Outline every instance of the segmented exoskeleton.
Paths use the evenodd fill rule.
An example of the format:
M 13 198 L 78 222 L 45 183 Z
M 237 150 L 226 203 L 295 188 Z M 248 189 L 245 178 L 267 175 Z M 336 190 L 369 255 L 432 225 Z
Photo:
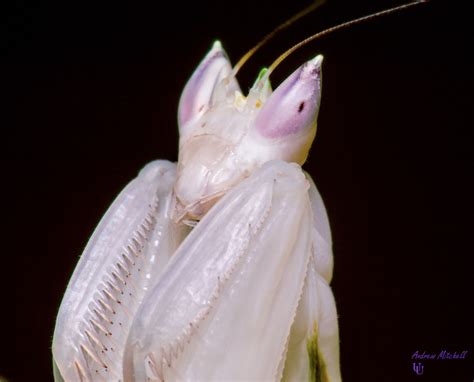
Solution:
M 91 238 L 73 274 L 59 311 L 53 342 L 55 378 L 69 381 L 104 380 L 146 381 L 194 380 L 207 381 L 287 380 L 340 381 L 339 346 L 336 307 L 330 287 L 333 265 L 331 233 L 324 204 L 310 176 L 301 169 L 316 134 L 316 123 L 321 97 L 321 54 L 305 63 L 272 92 L 267 71 L 263 69 L 247 96 L 243 95 L 221 44 L 217 41 L 186 84 L 179 103 L 178 118 L 180 136 L 178 164 L 160 160 L 148 164 L 114 201 Z

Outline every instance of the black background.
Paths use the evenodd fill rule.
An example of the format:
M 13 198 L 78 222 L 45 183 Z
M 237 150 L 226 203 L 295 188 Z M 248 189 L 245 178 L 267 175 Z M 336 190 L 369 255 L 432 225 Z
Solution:
M 306 60 L 321 52 L 325 57 L 323 95 L 316 140 L 305 168 L 313 176 L 325 201 L 333 230 L 335 269 L 333 284 L 340 320 L 342 374 L 345 381 L 470 381 L 474 379 L 474 343 L 471 331 L 474 318 L 472 306 L 473 120 L 472 30 L 468 21 L 469 12 L 453 2 L 433 2 L 337 33 L 305 47 L 277 69 L 272 79 L 274 86 Z M 30 5 L 20 2 L 8 13 L 3 25 L 7 38 L 1 66 L 7 98 L 4 111 L 14 116 L 13 123 L 5 118 L 2 150 L 5 234 L 0 267 L 2 302 L 0 374 L 13 381 L 51 380 L 50 347 L 55 317 L 64 289 L 88 237 L 112 200 L 144 164 L 156 158 L 177 160 L 176 112 L 179 95 L 189 75 L 217 37 L 221 40 L 233 63 L 266 33 L 308 3 L 303 1 L 244 1 L 235 2 L 209 1 L 186 4 L 181 2 L 142 4 L 68 2 Z M 329 1 L 319 10 L 284 32 L 250 60 L 238 75 L 243 91 L 249 88 L 261 67 L 269 64 L 284 50 L 310 34 L 343 21 L 399 4 L 391 1 Z M 469 351 L 467 360 L 426 361 L 423 377 L 413 374 L 411 356 L 416 351 Z

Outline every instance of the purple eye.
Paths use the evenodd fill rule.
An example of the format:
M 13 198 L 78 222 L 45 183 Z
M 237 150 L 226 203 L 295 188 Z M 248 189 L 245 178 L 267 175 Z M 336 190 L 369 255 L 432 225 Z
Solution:
M 210 51 L 201 62 L 187 83 L 180 98 L 178 113 L 178 122 L 181 134 L 183 131 L 183 126 L 197 115 L 201 115 L 209 108 L 213 91 L 216 85 L 231 72 L 231 68 L 225 52 L 222 47 L 219 41 L 216 41 Z
M 266 138 L 273 139 L 283 138 L 302 133 L 315 128 L 317 116 L 319 109 L 321 93 L 321 70 L 322 56 L 320 55 L 301 66 L 280 85 L 270 97 L 261 110 L 258 115 L 255 122 L 255 129 L 262 136 Z

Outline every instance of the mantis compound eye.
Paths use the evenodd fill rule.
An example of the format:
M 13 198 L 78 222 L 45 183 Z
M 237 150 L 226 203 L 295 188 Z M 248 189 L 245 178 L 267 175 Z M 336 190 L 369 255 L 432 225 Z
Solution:
M 253 131 L 267 144 L 281 146 L 281 159 L 292 161 L 302 164 L 305 160 L 316 132 L 316 122 L 320 104 L 321 94 L 321 67 L 323 56 L 318 56 L 301 66 L 280 85 L 270 97 L 258 114 L 254 122 Z
M 228 77 L 231 72 L 231 67 L 226 54 L 222 47 L 220 42 L 216 41 L 212 48 L 198 66 L 187 83 L 180 98 L 178 112 L 178 122 L 180 134 L 184 134 L 187 130 L 188 123 L 196 117 L 203 115 L 212 105 L 214 89 L 225 79 L 230 84 L 226 88 L 238 89 L 237 81 L 233 78 L 229 79 Z

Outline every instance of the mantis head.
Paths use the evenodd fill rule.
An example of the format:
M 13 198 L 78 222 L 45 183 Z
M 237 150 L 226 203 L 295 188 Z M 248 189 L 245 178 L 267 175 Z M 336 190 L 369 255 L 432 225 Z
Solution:
M 176 206 L 173 219 L 189 224 L 200 219 L 225 193 L 268 161 L 276 159 L 304 164 L 316 133 L 316 123 L 321 97 L 321 71 L 322 55 L 318 56 L 302 65 L 272 92 L 267 71 L 263 69 L 246 97 L 242 94 L 229 61 L 219 42 L 215 42 L 211 50 L 198 66 L 186 85 L 181 96 L 178 113 L 178 120 L 180 137 L 177 179 L 174 188 Z

